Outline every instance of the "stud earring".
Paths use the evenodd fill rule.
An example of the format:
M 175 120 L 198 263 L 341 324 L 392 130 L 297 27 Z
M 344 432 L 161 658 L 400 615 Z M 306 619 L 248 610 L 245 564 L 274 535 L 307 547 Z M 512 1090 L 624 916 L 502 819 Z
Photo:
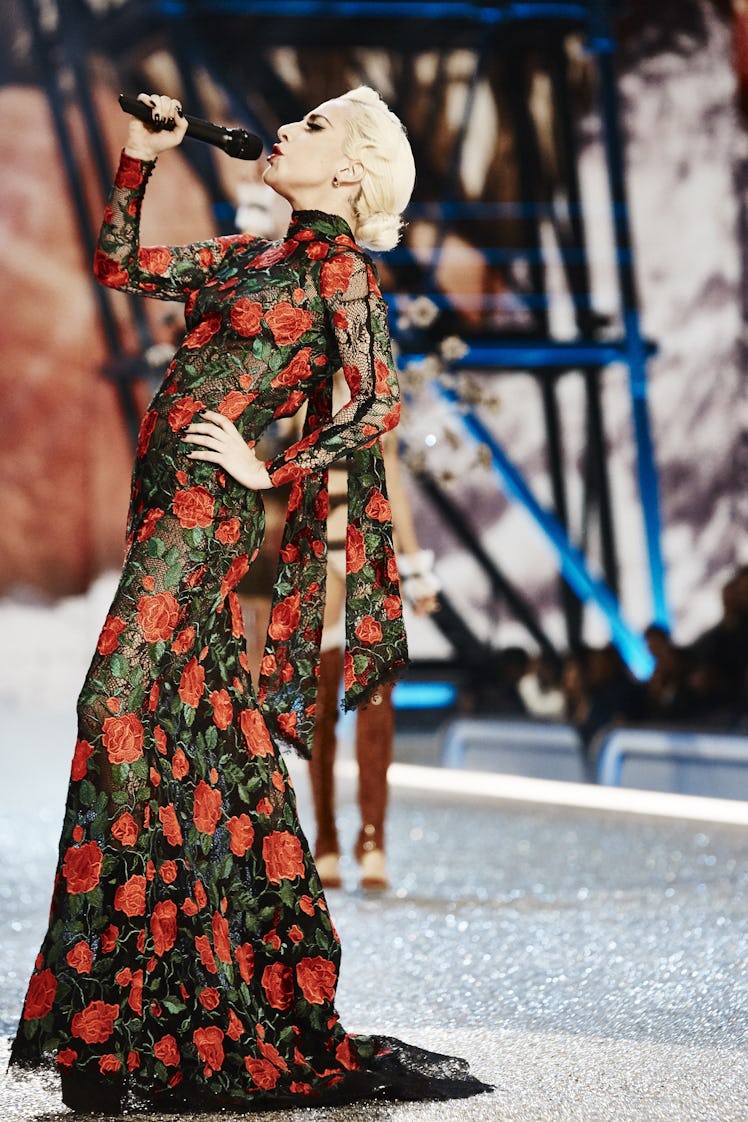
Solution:
M 339 182 L 337 176 L 333 177 L 332 185 L 335 189 L 339 186 Z

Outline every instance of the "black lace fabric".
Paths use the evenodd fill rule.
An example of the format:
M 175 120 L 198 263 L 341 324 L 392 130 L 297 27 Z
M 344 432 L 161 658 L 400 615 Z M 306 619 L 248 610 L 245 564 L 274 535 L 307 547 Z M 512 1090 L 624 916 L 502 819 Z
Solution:
M 343 294 L 337 292 L 328 298 L 328 308 L 338 354 L 338 365 L 342 370 L 350 391 L 350 400 L 333 415 L 329 422 L 307 432 L 303 439 L 293 444 L 270 464 L 271 473 L 287 464 L 293 464 L 293 475 L 322 470 L 337 460 L 372 442 L 382 432 L 396 426 L 400 411 L 400 394 L 387 331 L 387 311 L 372 272 L 372 267 L 364 255 L 351 255 L 346 289 Z
M 487 1089 L 460 1060 L 430 1053 L 389 1038 L 346 1033 L 335 1006 L 341 947 L 298 814 L 292 784 L 279 747 L 283 737 L 305 743 L 314 717 L 314 685 L 324 587 L 326 493 L 323 466 L 349 455 L 350 634 L 347 690 L 363 698 L 405 660 L 404 633 L 378 435 L 396 418 L 398 399 L 383 306 L 370 263 L 351 240 L 347 225 L 337 216 L 298 215 L 286 238 L 275 244 L 237 236 L 186 247 L 139 246 L 139 207 L 151 168 L 124 156 L 102 228 L 95 268 L 100 281 L 120 290 L 185 302 L 187 333 L 143 418 L 135 459 L 125 565 L 78 702 L 79 732 L 73 756 L 48 927 L 31 977 L 10 1060 L 17 1068 L 55 1067 L 68 1079 L 126 1094 L 152 1111 L 251 1111 L 352 1102 L 367 1098 L 438 1100 L 477 1094 Z M 256 556 L 265 529 L 261 494 L 241 487 L 213 465 L 190 461 L 183 429 L 205 408 L 223 412 L 249 442 L 308 399 L 307 432 L 273 469 L 275 479 L 289 471 L 294 509 L 280 567 L 260 691 L 251 680 L 237 586 Z M 352 400 L 331 417 L 331 378 L 341 364 Z

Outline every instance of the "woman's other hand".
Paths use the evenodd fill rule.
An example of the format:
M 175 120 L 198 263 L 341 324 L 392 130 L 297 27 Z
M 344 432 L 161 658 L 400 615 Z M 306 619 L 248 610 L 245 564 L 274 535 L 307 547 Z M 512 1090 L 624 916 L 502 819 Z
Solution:
M 180 102 L 165 95 L 149 94 L 140 93 L 137 98 L 152 109 L 152 124 L 147 124 L 134 117 L 130 118 L 129 129 L 125 149 L 126 155 L 143 160 L 153 160 L 161 153 L 180 144 L 187 130 L 187 121 L 183 114 Z
M 189 458 L 215 463 L 242 485 L 253 490 L 269 489 L 272 484 L 264 462 L 257 457 L 253 448 L 249 447 L 232 422 L 221 414 L 207 409 L 201 416 L 203 420 L 194 422 L 187 427 L 185 441 L 200 447 L 189 453 Z

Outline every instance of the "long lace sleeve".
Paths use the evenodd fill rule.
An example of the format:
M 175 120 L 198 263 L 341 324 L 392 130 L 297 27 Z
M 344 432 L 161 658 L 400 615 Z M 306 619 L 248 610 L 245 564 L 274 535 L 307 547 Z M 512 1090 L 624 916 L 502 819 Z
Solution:
M 94 275 L 101 284 L 127 292 L 167 300 L 185 301 L 189 294 L 204 284 L 230 247 L 238 243 L 244 244 L 253 239 L 239 234 L 216 238 L 180 247 L 158 246 L 142 247 L 139 243 L 140 217 L 145 188 L 156 163 L 132 158 L 123 152 L 101 226 L 93 265 Z
M 266 464 L 273 483 L 279 485 L 323 469 L 336 460 L 372 443 L 381 433 L 395 427 L 399 421 L 400 409 L 399 385 L 391 351 L 386 305 L 379 290 L 371 263 L 359 252 L 347 250 L 333 256 L 323 264 L 320 276 L 321 294 L 326 304 L 335 345 L 330 358 L 341 368 L 350 392 L 350 399 L 326 424 L 310 432 Z

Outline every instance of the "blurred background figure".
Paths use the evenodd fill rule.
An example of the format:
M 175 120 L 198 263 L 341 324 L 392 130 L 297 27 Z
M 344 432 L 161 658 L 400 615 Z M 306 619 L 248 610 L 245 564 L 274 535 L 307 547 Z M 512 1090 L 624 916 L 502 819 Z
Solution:
M 721 592 L 722 614 L 716 623 L 701 633 L 688 647 L 689 667 L 687 686 L 691 701 L 689 717 L 698 723 L 727 728 L 739 717 L 744 680 L 748 664 L 748 567 L 742 566 L 723 584 Z
M 689 668 L 689 659 L 686 651 L 675 645 L 668 630 L 660 625 L 652 624 L 645 631 L 645 638 L 655 661 L 655 668 L 645 687 L 645 714 L 648 721 L 668 723 L 675 723 L 689 718 L 692 712 L 692 706 L 687 685 Z
M 552 652 L 542 651 L 529 659 L 526 671 L 520 679 L 517 688 L 527 714 L 536 719 L 552 721 L 562 721 L 565 714 L 565 701 L 562 686 L 562 660 Z
M 315 723 L 314 748 L 309 766 L 316 825 L 315 860 L 322 883 L 328 888 L 341 887 L 340 846 L 337 826 L 334 770 L 338 746 L 337 730 L 343 666 L 345 585 L 345 531 L 347 520 L 347 469 L 339 463 L 329 471 L 328 562 L 326 599 Z M 393 757 L 395 718 L 392 683 L 383 685 L 366 706 L 358 710 L 355 719 L 355 756 L 358 767 L 357 794 L 360 827 L 353 851 L 359 865 L 361 888 L 383 889 L 389 886 L 385 854 L 385 823 L 388 795 L 387 772 Z M 396 437 L 390 433 L 382 440 L 387 482 L 403 596 L 418 615 L 435 611 L 440 583 L 433 569 L 433 553 L 419 549 L 410 503 L 400 467 Z

